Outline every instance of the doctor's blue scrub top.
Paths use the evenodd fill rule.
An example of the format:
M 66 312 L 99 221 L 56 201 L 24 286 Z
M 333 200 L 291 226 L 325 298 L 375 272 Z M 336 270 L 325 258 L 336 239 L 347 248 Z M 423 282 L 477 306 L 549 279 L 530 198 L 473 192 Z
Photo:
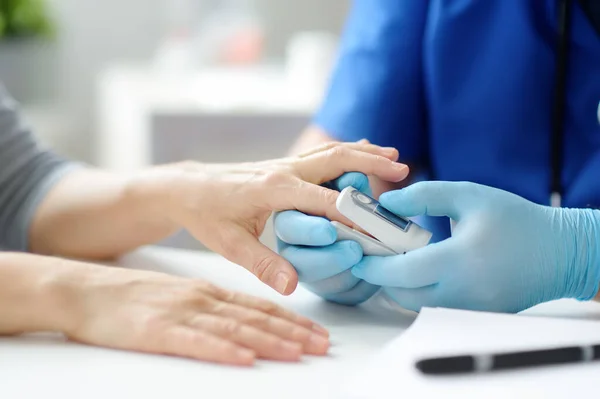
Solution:
M 355 0 L 343 34 L 339 55 L 324 102 L 314 121 L 334 138 L 343 141 L 355 141 L 365 137 L 376 144 L 398 148 L 401 160 L 423 171 L 428 179 L 475 182 L 504 189 L 541 204 L 550 204 L 552 112 L 556 74 L 556 41 L 558 26 L 559 0 Z M 580 8 L 573 8 L 568 67 L 562 173 L 562 207 L 600 207 L 600 128 L 597 111 L 600 100 L 600 37 Z M 429 224 L 439 239 L 448 234 L 447 219 L 442 228 Z

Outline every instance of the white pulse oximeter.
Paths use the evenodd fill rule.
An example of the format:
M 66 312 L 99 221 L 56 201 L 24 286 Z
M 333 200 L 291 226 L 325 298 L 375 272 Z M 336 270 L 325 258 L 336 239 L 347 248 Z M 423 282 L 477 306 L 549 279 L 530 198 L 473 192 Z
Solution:
M 346 187 L 339 196 L 336 205 L 340 213 L 365 231 L 371 234 L 373 238 L 337 222 L 332 222 L 338 232 L 338 240 L 353 240 L 359 243 L 363 248 L 365 255 L 386 256 L 401 254 L 423 247 L 429 244 L 433 234 L 415 223 L 405 218 L 396 215 L 385 208 L 377 201 L 369 196 L 364 194 L 352 187 Z

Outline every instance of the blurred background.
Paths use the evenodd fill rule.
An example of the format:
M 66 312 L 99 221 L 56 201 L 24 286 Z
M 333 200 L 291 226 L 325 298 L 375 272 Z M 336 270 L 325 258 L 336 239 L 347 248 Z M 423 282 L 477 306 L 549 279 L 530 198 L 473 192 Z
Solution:
M 42 141 L 63 155 L 109 169 L 129 171 L 152 164 L 191 159 L 214 162 L 246 161 L 283 156 L 318 106 L 335 56 L 337 43 L 350 0 L 323 1 L 319 0 L 0 0 L 0 78 L 21 104 L 22 110 Z M 169 244 L 197 248 L 192 240 L 181 235 Z

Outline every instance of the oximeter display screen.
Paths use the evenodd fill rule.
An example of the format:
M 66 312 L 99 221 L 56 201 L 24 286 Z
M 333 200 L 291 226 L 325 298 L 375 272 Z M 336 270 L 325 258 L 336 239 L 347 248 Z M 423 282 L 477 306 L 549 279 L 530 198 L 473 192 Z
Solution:
M 411 223 L 410 221 L 396 215 L 391 212 L 379 204 L 379 202 L 365 194 L 359 192 L 355 190 L 351 195 L 356 205 L 371 212 L 385 220 L 393 225 L 398 228 L 406 232 Z
M 375 209 L 375 213 L 393 224 L 405 232 L 406 230 L 410 223 L 411 222 L 394 214 L 382 206 L 378 204 Z

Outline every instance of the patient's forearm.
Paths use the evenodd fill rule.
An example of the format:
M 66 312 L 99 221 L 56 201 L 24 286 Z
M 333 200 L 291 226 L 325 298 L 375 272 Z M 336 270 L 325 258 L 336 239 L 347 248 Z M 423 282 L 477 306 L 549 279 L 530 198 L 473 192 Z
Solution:
M 132 184 L 134 177 L 93 170 L 82 170 L 70 174 L 53 188 L 37 210 L 30 232 L 30 249 L 33 253 L 92 259 L 104 259 L 116 257 L 139 246 L 155 242 L 175 232 L 175 226 L 167 220 L 160 198 L 156 196 L 143 196 Z
M 326 131 L 317 126 L 310 126 L 303 132 L 290 151 L 291 155 L 296 155 L 302 152 L 328 142 L 335 141 Z M 374 197 L 378 198 L 380 194 L 392 190 L 398 189 L 404 186 L 407 182 L 393 183 L 384 181 L 376 177 L 371 177 L 369 178 Z

